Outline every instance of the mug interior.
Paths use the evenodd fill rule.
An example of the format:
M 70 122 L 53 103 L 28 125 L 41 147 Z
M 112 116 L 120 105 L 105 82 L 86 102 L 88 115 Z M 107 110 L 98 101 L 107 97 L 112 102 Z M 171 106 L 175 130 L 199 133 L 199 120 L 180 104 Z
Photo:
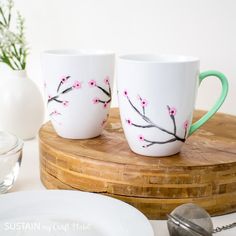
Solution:
M 43 52 L 43 54 L 55 56 L 91 56 L 91 55 L 95 56 L 110 55 L 114 55 L 114 52 L 102 50 L 95 50 L 83 49 L 79 50 L 73 49 L 60 49 L 56 50 L 47 50 Z
M 176 55 L 167 55 L 149 54 L 127 54 L 129 55 L 125 55 L 118 57 L 122 60 L 123 60 L 140 63 L 182 63 L 191 62 L 195 62 L 199 61 L 199 59 L 195 57 L 190 56 Z

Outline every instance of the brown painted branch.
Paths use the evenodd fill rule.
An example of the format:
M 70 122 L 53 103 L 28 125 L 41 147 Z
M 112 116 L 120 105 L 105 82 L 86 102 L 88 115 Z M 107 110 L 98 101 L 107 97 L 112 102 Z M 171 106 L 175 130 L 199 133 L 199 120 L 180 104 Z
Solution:
M 165 141 L 152 141 L 145 139 L 144 140 L 144 141 L 150 143 L 147 145 L 142 147 L 149 147 L 156 144 L 164 144 L 173 142 L 177 140 L 176 138 L 172 138 L 174 139 L 170 139 Z
M 62 103 L 62 101 L 61 100 L 57 100 L 57 98 L 58 98 L 63 94 L 67 93 L 73 90 L 73 87 L 70 87 L 64 90 L 60 93 L 55 96 L 54 96 L 49 99 L 48 98 L 48 103 L 53 102 L 51 101 L 56 101 Z
M 101 87 L 97 85 L 95 86 L 100 89 L 102 91 L 109 97 L 111 97 L 111 94 L 107 91 Z
M 112 94 L 111 89 L 110 82 L 108 82 L 109 88 L 109 94 L 111 95 Z
M 111 101 L 111 99 L 110 99 L 106 101 L 102 100 L 98 100 L 99 102 L 105 104 L 106 103 L 110 103 Z
M 59 92 L 60 88 L 62 85 L 63 84 L 62 81 L 61 81 L 58 86 L 57 90 L 57 94 Z M 66 76 L 66 79 L 69 79 L 70 77 L 71 76 Z
M 141 117 L 141 118 L 154 127 L 160 130 L 173 136 L 178 140 L 184 142 L 185 140 L 185 139 L 178 136 L 174 133 L 167 130 L 157 125 L 153 122 L 145 115 L 140 112 L 133 104 L 129 98 L 128 96 L 127 98 L 130 104 L 133 108 Z M 140 127 L 143 128 L 145 127 Z

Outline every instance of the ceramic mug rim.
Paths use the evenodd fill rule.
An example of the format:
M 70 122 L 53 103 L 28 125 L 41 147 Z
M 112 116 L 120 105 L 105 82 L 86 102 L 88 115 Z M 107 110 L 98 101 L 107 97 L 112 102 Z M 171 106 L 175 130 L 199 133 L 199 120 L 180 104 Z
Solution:
M 52 56 L 69 57 L 78 57 L 95 56 L 115 56 L 115 52 L 111 51 L 102 50 L 98 49 L 92 50 L 94 49 L 49 49 L 51 50 L 46 50 L 42 52 L 42 55 Z
M 120 61 L 123 61 L 131 63 L 136 63 L 141 64 L 139 63 L 146 64 L 152 64 L 150 63 L 159 64 L 171 64 L 191 63 L 195 63 L 200 61 L 200 59 L 196 57 L 192 56 L 188 56 L 176 54 L 164 54 L 144 53 L 136 53 L 134 54 L 128 54 L 120 55 L 119 58 Z

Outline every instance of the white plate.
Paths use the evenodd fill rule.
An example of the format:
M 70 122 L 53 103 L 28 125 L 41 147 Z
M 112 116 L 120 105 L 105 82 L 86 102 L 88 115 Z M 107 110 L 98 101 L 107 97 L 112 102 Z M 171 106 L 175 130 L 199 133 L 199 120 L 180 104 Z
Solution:
M 3 236 L 43 236 L 62 236 L 66 235 L 73 236 L 148 236 L 154 236 L 152 227 L 146 217 L 136 209 L 127 204 L 112 198 L 97 194 L 75 191 L 46 190 L 48 191 L 39 191 L 10 193 L 5 195 L 0 195 L 0 235 Z

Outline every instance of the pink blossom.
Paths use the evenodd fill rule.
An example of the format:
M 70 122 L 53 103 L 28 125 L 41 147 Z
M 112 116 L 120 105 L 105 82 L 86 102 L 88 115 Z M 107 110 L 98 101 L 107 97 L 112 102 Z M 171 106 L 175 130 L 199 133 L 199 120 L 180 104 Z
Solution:
M 140 141 L 144 141 L 144 139 L 145 139 L 143 135 L 139 135 L 138 138 Z
M 140 99 L 141 105 L 143 108 L 147 106 L 148 105 L 148 101 L 145 99 L 141 98 L 141 97 L 139 94 L 138 97 L 139 101 Z
M 79 81 L 75 81 L 72 87 L 74 88 L 72 89 L 78 89 L 82 88 L 82 83 Z
M 132 123 L 131 119 L 126 119 L 127 124 L 132 125 Z
M 90 80 L 88 83 L 90 87 L 96 87 L 96 81 L 94 80 Z
M 71 77 L 67 76 L 62 76 L 61 79 L 61 83 L 63 84 Z
M 62 103 L 64 107 L 67 107 L 69 105 L 69 101 L 63 101 Z
M 186 120 L 183 125 L 183 127 L 186 131 L 187 129 L 189 125 L 189 124 L 188 120 Z
M 103 105 L 104 109 L 108 107 L 108 103 L 106 101 Z
M 94 97 L 92 101 L 93 103 L 94 104 L 98 104 L 99 102 L 99 98 L 95 97 L 95 99 Z
M 51 99 L 51 95 L 48 95 L 48 99 Z
M 145 99 L 141 99 L 141 105 L 143 108 L 147 106 L 148 105 L 148 101 Z
M 124 92 L 124 96 L 128 97 L 128 91 L 126 90 L 124 90 L 123 94 Z
M 175 116 L 177 112 L 176 108 L 172 107 L 173 108 L 169 108 L 169 115 L 171 116 Z
M 107 86 L 108 84 L 109 86 L 110 80 L 109 76 L 106 76 L 105 80 L 104 78 L 104 82 Z

